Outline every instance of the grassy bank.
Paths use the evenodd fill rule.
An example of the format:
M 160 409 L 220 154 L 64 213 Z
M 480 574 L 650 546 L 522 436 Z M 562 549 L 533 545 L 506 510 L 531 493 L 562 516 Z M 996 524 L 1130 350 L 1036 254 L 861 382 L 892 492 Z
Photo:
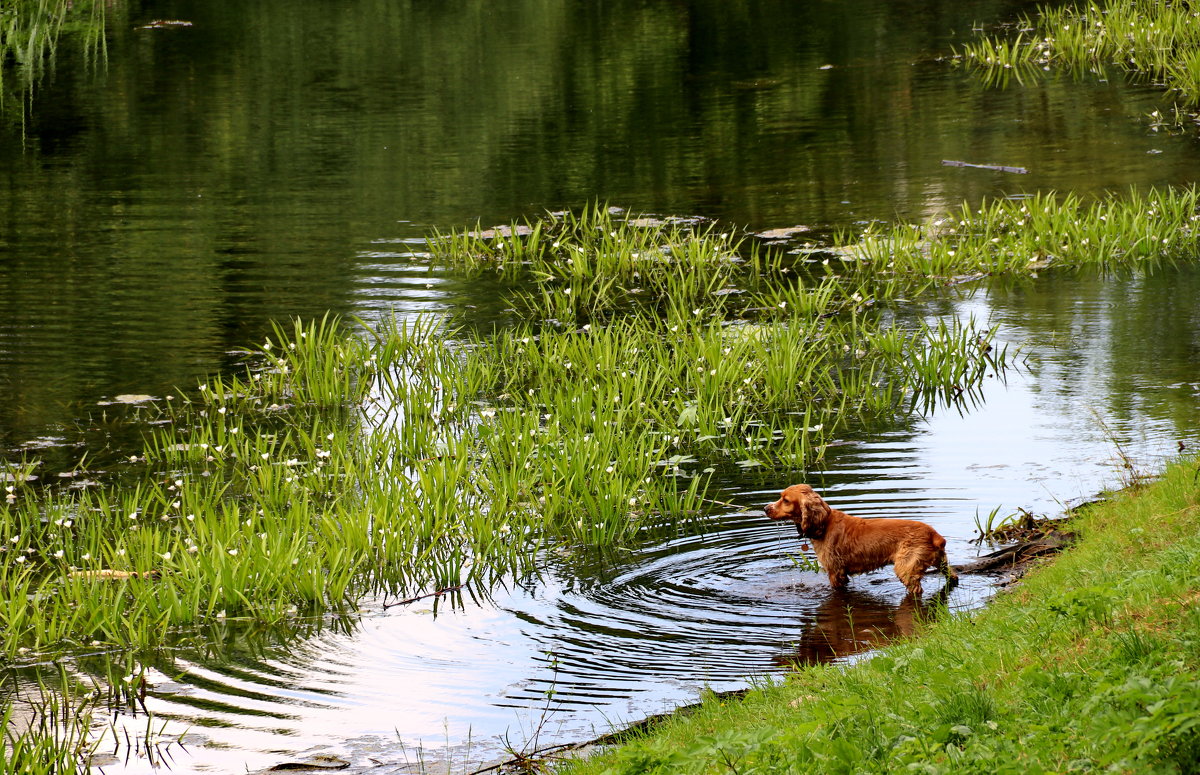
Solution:
M 912 640 L 892 646 L 873 659 L 852 667 L 804 668 L 782 683 L 754 691 L 741 702 L 708 698 L 694 714 L 672 719 L 623 746 L 568 768 L 572 775 L 662 772 L 946 772 L 1027 773 L 1080 771 L 1195 772 L 1200 753 L 1200 619 L 1195 603 L 1200 597 L 1200 486 L 1195 458 L 1170 466 L 1161 480 L 1084 510 L 1073 523 L 1081 537 L 1078 545 L 1060 558 L 1031 572 L 1018 587 L 999 596 L 988 608 L 964 615 L 941 618 Z

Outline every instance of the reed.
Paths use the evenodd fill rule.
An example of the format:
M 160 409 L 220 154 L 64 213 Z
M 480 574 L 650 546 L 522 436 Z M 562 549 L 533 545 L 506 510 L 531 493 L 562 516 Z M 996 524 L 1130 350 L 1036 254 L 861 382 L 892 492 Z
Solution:
M 104 49 L 104 29 L 106 16 L 112 4 L 101 0 L 9 0 L 0 11 L 0 95 L 3 94 L 5 72 L 11 69 L 16 71 L 20 85 L 27 89 L 41 76 L 47 62 L 52 60 L 61 39 L 66 35 L 77 39 L 84 50 L 102 57 Z
M 1200 31 L 1191 4 L 1165 0 L 1107 0 L 1082 6 L 1040 7 L 1035 18 L 1023 18 L 1017 26 L 1020 30 L 1015 38 L 986 37 L 965 45 L 961 53 L 965 61 L 986 71 L 1024 67 L 1066 67 L 1080 74 L 1111 64 L 1176 92 L 1183 103 L 1193 106 L 1200 102 Z
M 882 272 L 932 278 L 959 277 L 972 274 L 1033 274 L 1049 268 L 1137 268 L 1194 260 L 1200 240 L 1197 188 L 1154 188 L 1144 191 L 1133 189 L 1122 195 L 1111 194 L 1090 202 L 1072 194 L 1043 193 L 1020 199 L 998 199 L 917 225 L 872 226 L 859 236 L 844 235 L 835 250 L 844 258 L 847 271 L 855 277 L 869 277 Z

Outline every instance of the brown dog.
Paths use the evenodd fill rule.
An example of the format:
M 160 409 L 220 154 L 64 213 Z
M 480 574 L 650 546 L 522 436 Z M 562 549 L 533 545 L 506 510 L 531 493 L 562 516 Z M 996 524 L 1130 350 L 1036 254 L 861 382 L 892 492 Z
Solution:
M 955 582 L 958 576 L 947 561 L 944 538 L 931 527 L 919 521 L 900 519 L 861 519 L 832 508 L 807 484 L 798 484 L 786 488 L 778 501 L 765 507 L 766 516 L 774 520 L 789 520 L 794 522 L 801 537 L 811 540 L 821 566 L 827 571 L 831 584 L 836 588 L 845 588 L 850 575 L 867 572 L 892 564 L 897 576 L 913 596 L 922 595 L 921 579 L 928 568 L 936 568 L 946 574 L 949 583 Z

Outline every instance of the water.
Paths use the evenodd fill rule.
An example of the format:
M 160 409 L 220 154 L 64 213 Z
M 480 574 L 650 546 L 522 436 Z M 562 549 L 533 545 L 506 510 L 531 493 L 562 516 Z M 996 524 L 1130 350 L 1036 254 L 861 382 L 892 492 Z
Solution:
M 939 59 L 978 22 L 1013 18 L 1023 3 L 771 2 L 448 3 L 428 4 L 358 0 L 345 4 L 149 2 L 116 8 L 105 68 L 88 73 L 65 48 L 21 124 L 7 102 L 0 114 L 0 448 L 68 469 L 81 455 L 128 450 L 139 432 L 98 401 L 123 393 L 164 394 L 237 362 L 236 351 L 291 315 L 441 312 L 471 323 L 497 312 L 488 288 L 427 264 L 420 255 L 428 230 L 494 222 L 600 198 L 636 210 L 715 217 L 756 230 L 805 224 L 821 233 L 874 219 L 919 218 L 965 200 L 1044 189 L 1095 191 L 1195 180 L 1200 166 L 1195 140 L 1152 133 L 1143 117 L 1163 104 L 1156 92 L 1098 77 L 1082 83 L 1056 78 L 1025 88 L 991 90 Z M 793 662 L 845 659 L 912 627 L 914 607 L 887 570 L 858 579 L 842 594 L 792 564 L 796 536 L 755 512 L 785 484 L 766 471 L 726 477 L 713 497 L 730 503 L 702 535 L 637 546 L 603 557 L 550 557 L 540 582 L 494 591 L 490 600 L 366 601 L 358 621 L 310 634 L 253 633 L 230 622 L 154 660 L 146 705 L 187 748 L 169 747 L 175 772 L 239 772 L 328 752 L 375 772 L 468 768 L 513 748 L 581 739 L 759 677 L 779 675 Z M 989 320 L 1028 355 L 1028 369 L 986 387 L 984 405 L 963 414 L 946 410 L 837 445 L 810 479 L 835 505 L 860 516 L 913 516 L 946 535 L 953 562 L 972 558 L 975 518 L 996 508 L 1051 513 L 1120 480 L 1116 444 L 1146 469 L 1199 436 L 1200 272 L 1186 270 L 1143 277 L 1052 277 L 976 290 L 930 305 L 926 313 Z M 993 592 L 988 578 L 967 578 L 946 600 L 954 610 L 978 606 Z M 149 770 L 149 760 L 121 744 L 108 772 Z M 1028 176 L 942 166 L 944 159 L 1027 167 Z M 154 18 L 192 20 L 192 28 L 135 30 Z M 137 740 L 146 722 L 126 712 L 115 719 Z M 78 661 L 80 677 L 103 672 L 97 656 Z

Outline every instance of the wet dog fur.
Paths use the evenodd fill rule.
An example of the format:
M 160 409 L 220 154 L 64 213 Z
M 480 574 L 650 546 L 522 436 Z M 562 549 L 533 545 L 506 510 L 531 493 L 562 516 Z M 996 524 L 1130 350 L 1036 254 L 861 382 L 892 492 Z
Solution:
M 800 536 L 811 541 L 819 562 L 828 574 L 831 585 L 839 589 L 846 587 L 851 575 L 868 572 L 890 564 L 910 594 L 919 597 L 922 593 L 921 580 L 927 569 L 934 568 L 946 574 L 948 585 L 957 582 L 957 575 L 948 562 L 945 551 L 946 541 L 935 529 L 919 521 L 902 519 L 862 519 L 830 507 L 808 484 L 797 484 L 784 489 L 779 500 L 764 507 L 769 519 L 793 521 Z

